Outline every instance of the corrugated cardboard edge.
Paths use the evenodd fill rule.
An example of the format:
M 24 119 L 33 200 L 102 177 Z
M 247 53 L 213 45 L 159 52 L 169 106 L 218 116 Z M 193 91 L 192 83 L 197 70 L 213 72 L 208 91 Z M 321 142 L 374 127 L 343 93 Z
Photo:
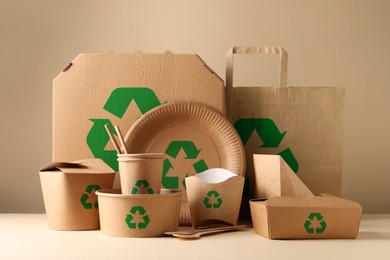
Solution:
M 193 56 L 197 57 L 197 58 L 203 65 L 205 69 L 218 78 L 219 82 L 220 80 L 224 89 L 225 89 L 224 85 L 224 81 L 201 57 L 197 54 L 191 54 L 173 53 L 170 51 L 166 51 L 163 53 L 143 53 L 143 52 L 139 50 L 135 50 L 134 52 L 124 53 L 116 53 L 112 51 L 93 53 L 81 53 L 74 58 L 53 80 L 53 83 L 66 73 L 71 70 L 74 65 L 77 64 L 78 60 L 85 57 L 86 56 L 104 56 L 125 55 L 174 55 Z

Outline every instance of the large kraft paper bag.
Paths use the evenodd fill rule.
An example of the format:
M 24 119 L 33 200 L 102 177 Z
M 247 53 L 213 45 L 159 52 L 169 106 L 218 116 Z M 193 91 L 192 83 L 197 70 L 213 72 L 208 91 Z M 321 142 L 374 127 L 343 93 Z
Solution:
M 146 54 L 138 51 L 133 53 L 111 53 L 81 54 L 75 58 L 69 66 L 53 80 L 53 161 L 69 161 L 87 158 L 100 158 L 116 171 L 118 170 L 117 154 L 104 127 L 108 123 L 112 131 L 116 134 L 113 126 L 118 125 L 125 134 L 133 123 L 145 113 L 155 107 L 168 102 L 181 101 L 194 101 L 211 107 L 225 115 L 224 82 L 195 54 L 175 54 L 168 52 L 161 54 Z
M 344 107 L 344 89 L 335 87 L 293 87 L 287 86 L 287 52 L 280 47 L 233 47 L 227 54 L 226 76 L 227 114 L 240 136 L 245 147 L 247 159 L 247 170 L 246 175 L 249 180 L 249 196 L 253 195 L 254 185 L 253 176 L 253 154 L 279 154 L 290 167 L 314 194 L 329 193 L 339 196 L 341 195 L 342 181 Z M 237 54 L 276 54 L 280 56 L 280 78 L 278 86 L 262 87 L 233 87 L 233 56 Z

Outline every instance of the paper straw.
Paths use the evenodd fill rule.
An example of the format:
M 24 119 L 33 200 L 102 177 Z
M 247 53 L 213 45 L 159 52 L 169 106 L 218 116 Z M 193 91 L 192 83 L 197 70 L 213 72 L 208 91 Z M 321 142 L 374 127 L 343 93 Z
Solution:
M 122 151 L 126 154 L 128 154 L 128 152 L 126 148 L 126 144 L 125 144 L 123 136 L 119 127 L 120 126 L 115 126 L 115 129 L 118 135 L 119 140 L 121 144 Z
M 116 140 L 116 139 L 113 134 L 108 124 L 106 124 L 104 125 L 107 132 L 114 146 L 116 151 L 117 151 L 118 154 L 121 154 L 122 153 L 120 148 Z

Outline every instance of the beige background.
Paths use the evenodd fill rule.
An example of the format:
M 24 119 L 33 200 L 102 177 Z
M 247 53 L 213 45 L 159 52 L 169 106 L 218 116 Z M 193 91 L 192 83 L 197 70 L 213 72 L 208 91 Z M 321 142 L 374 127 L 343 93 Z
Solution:
M 14 0 L 0 0 L 0 103 L 1 123 L 0 134 L 2 149 L 0 180 L 0 212 L 43 212 L 44 208 L 37 170 L 51 160 L 51 109 L 52 79 L 75 57 L 82 52 L 102 52 L 110 49 L 116 52 L 129 52 L 139 49 L 145 52 L 159 53 L 169 49 L 176 53 L 198 53 L 221 78 L 225 76 L 225 53 L 232 45 L 282 45 L 289 54 L 289 85 L 319 85 L 342 86 L 346 88 L 346 97 L 343 196 L 360 202 L 364 207 L 365 212 L 390 212 L 390 168 L 389 163 L 390 137 L 389 103 L 390 95 L 390 15 L 390 2 L 385 0 L 320 0 L 227 1 L 217 0 L 134 1 L 72 0 L 63 1 L 41 0 L 28 1 Z M 276 82 L 277 57 L 268 57 L 237 59 L 235 84 L 243 85 L 268 85 Z

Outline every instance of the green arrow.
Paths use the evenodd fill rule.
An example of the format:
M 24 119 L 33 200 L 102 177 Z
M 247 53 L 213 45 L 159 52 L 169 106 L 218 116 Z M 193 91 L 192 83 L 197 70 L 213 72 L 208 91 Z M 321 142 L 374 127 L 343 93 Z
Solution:
M 316 232 L 317 234 L 322 233 L 324 232 L 327 226 L 327 225 L 325 221 L 321 221 L 323 222 L 320 222 L 321 228 L 317 227 L 316 230 Z
M 207 208 L 212 208 L 211 202 L 210 204 L 209 202 L 209 198 L 207 197 L 205 197 L 203 201 L 203 203 L 206 207 Z
M 141 188 L 143 186 L 148 189 L 147 190 L 148 194 L 154 194 L 154 192 L 152 188 L 148 188 L 150 185 L 148 181 L 146 180 L 138 180 L 135 185 L 137 187 L 133 187 L 132 192 L 131 190 L 131 194 L 137 194 L 139 190 L 138 188 Z
M 87 201 L 89 198 L 90 197 L 86 194 L 82 194 L 81 199 L 80 197 L 80 201 L 85 209 L 92 209 L 92 204 L 91 202 L 87 202 Z
M 111 167 L 114 171 L 118 171 L 117 152 L 114 150 L 105 150 L 106 145 L 109 141 L 109 137 L 105 129 L 104 124 L 108 124 L 114 134 L 117 134 L 112 124 L 109 119 L 89 119 L 94 123 L 88 134 L 86 138 L 87 145 L 88 145 L 95 158 L 100 158 Z
M 176 158 L 180 150 L 183 149 L 186 155 L 187 155 L 186 159 L 196 159 L 200 151 L 200 148 L 199 151 L 192 141 L 187 140 L 183 140 L 181 141 L 172 141 L 167 148 L 165 152 L 168 155 L 174 158 Z
M 219 193 L 216 191 L 209 191 L 207 194 L 207 196 L 212 197 L 212 196 L 217 197 L 219 197 Z
M 216 208 L 220 208 L 220 207 L 222 204 L 222 200 L 223 199 L 219 198 L 217 199 L 217 203 L 214 203 L 213 207 Z
M 131 208 L 130 212 L 134 214 L 138 211 L 140 214 L 140 215 L 144 215 L 146 211 L 145 210 L 142 206 L 135 206 Z
M 101 189 L 102 188 L 98 185 L 89 185 L 88 187 L 87 185 L 86 192 L 90 193 L 95 190 L 96 191 Z
M 193 166 L 196 172 L 199 173 L 204 171 L 208 169 L 208 167 L 203 159 L 202 159 L 197 162 L 193 164 Z
M 157 97 L 152 89 L 144 87 L 125 87 L 121 88 L 118 88 L 113 91 L 107 101 L 103 108 L 107 111 L 121 119 L 132 101 L 136 103 L 141 113 L 143 114 L 155 107 L 161 104 Z
M 292 152 L 290 148 L 288 148 L 279 153 L 279 154 L 289 166 L 295 173 L 297 173 L 299 169 L 299 166 L 297 161 Z
M 234 126 L 238 133 L 244 145 L 246 144 L 250 137 L 253 131 L 256 131 L 258 135 L 261 139 L 263 141 L 263 145 L 260 146 L 260 148 L 265 148 L 278 147 L 286 133 L 287 132 L 281 133 L 272 119 L 266 118 L 241 118 L 235 122 Z
M 142 223 L 141 221 L 138 225 L 138 228 L 141 229 L 145 229 L 148 225 L 150 221 L 150 219 L 148 215 L 145 215 L 143 218 L 144 222 Z
M 175 176 L 166 176 L 171 168 L 173 169 L 173 167 L 169 159 L 165 159 L 164 161 L 163 168 L 162 185 L 167 189 L 177 189 L 179 186 L 179 178 Z
M 310 228 L 311 224 L 311 221 L 310 220 L 306 220 L 304 226 L 307 232 L 310 233 L 314 233 L 314 228 Z
M 133 217 L 132 215 L 128 214 L 126 217 L 125 221 L 127 225 L 130 229 L 136 229 L 136 223 L 132 223 Z
M 149 183 L 147 180 L 138 180 L 135 185 L 135 186 L 140 187 L 143 185 L 145 188 L 148 188 L 150 184 Z
M 314 218 L 315 218 L 320 221 L 323 219 L 322 215 L 320 213 L 316 212 L 312 212 L 312 214 L 311 212 L 308 218 L 312 220 L 314 220 Z

